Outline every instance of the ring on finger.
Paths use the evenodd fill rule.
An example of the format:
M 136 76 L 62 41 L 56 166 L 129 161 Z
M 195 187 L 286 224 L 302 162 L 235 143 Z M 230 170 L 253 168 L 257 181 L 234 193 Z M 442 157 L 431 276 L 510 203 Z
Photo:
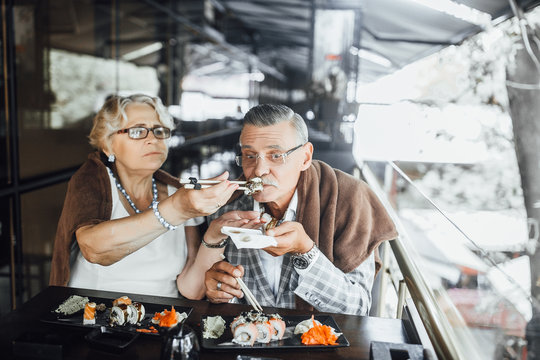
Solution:
M 217 290 L 220 291 L 221 291 L 222 284 L 223 283 L 218 281 L 217 284 Z

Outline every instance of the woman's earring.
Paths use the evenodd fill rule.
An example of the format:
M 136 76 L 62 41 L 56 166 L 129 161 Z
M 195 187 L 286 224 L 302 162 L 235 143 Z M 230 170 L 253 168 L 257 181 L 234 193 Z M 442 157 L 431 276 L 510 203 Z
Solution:
M 114 154 L 110 154 L 108 157 L 108 160 L 110 163 L 114 163 L 115 159 L 115 155 Z

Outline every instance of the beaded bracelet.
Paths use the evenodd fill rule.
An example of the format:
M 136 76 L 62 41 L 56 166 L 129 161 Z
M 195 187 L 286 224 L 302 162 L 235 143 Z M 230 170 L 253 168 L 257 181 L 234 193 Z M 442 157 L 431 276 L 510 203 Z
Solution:
M 161 224 L 163 226 L 169 230 L 173 230 L 177 229 L 177 226 L 171 224 L 164 219 L 161 215 L 158 209 L 158 206 L 159 202 L 154 202 L 152 205 L 153 210 L 154 214 L 158 220 Z
M 202 237 L 201 241 L 202 243 L 205 247 L 213 249 L 216 248 L 223 248 L 228 244 L 229 236 L 218 243 L 214 244 L 207 243 Z

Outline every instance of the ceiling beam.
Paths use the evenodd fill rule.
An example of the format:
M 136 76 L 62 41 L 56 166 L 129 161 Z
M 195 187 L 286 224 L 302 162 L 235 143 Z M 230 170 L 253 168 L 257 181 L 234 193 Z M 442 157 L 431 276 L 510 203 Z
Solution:
M 281 19 L 293 20 L 309 22 L 310 18 L 309 14 L 306 16 L 296 15 L 284 13 L 280 11 L 276 11 L 271 15 L 265 12 L 258 14 L 252 11 L 248 11 L 233 9 L 229 8 L 229 10 L 233 12 L 237 15 L 249 17 L 251 19 L 259 20 L 262 19 L 268 19 L 269 16 L 278 17 Z M 245 22 L 244 18 L 242 22 Z
M 282 1 L 257 0 L 256 0 L 221 0 L 221 4 L 226 3 L 229 9 L 229 4 L 234 3 L 239 3 L 243 4 L 248 3 L 250 4 L 261 5 L 268 8 L 270 4 L 273 7 L 285 7 L 294 8 L 309 9 L 311 6 L 311 2 L 302 1 L 295 3 L 286 2 Z
M 181 24 L 189 30 L 198 34 L 202 37 L 221 46 L 221 47 L 229 52 L 234 56 L 243 55 L 247 57 L 249 61 L 252 61 L 256 63 L 260 71 L 264 72 L 271 75 L 284 82 L 286 81 L 286 77 L 278 70 L 272 66 L 264 63 L 256 56 L 228 43 L 224 40 L 210 33 L 200 26 L 191 22 L 183 16 L 153 0 L 142 0 L 151 6 L 169 15 L 173 19 Z
M 446 46 L 459 44 L 459 42 L 452 41 L 448 40 L 437 40 L 415 39 L 410 38 L 392 37 L 384 37 L 378 35 L 367 27 L 363 25 L 363 30 L 369 34 L 375 39 L 379 41 L 390 42 L 402 42 L 422 44 L 435 45 L 441 45 Z

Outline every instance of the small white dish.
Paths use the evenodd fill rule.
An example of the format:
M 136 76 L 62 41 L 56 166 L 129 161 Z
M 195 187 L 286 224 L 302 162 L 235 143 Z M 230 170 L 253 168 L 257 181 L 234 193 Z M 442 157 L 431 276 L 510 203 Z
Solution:
M 244 228 L 223 226 L 221 229 L 222 233 L 229 236 L 235 244 L 238 249 L 245 248 L 262 249 L 271 246 L 277 246 L 277 243 L 274 237 L 263 235 L 261 230 Z

